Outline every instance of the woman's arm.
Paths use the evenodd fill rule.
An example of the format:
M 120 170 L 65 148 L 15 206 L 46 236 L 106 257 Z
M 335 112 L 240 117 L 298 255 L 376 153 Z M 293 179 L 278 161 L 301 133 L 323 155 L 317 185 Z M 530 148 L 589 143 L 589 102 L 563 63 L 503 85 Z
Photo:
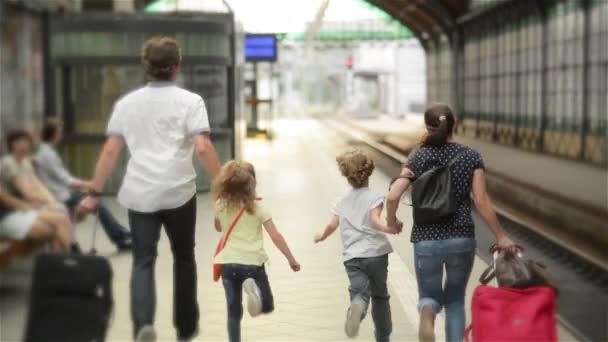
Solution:
M 27 201 L 45 205 L 52 205 L 56 202 L 54 198 L 47 188 L 43 186 L 36 176 L 32 174 L 28 174 L 24 175 L 20 175 L 16 176 L 12 179 L 12 182 L 19 194 L 24 197 Z
M 386 198 L 387 220 L 388 226 L 399 226 L 399 221 L 397 220 L 396 213 L 399 205 L 399 201 L 404 192 L 410 187 L 411 181 L 409 178 L 398 178 L 391 186 L 390 191 Z M 403 168 L 400 174 L 400 177 L 413 177 L 414 173 L 408 168 Z
M 17 210 L 31 210 L 35 208 L 28 203 L 14 196 L 0 188 L 0 204 L 10 209 Z
M 37 176 L 33 176 L 32 181 L 32 182 L 37 190 L 40 194 L 45 200 L 45 204 L 52 205 L 56 203 L 57 201 L 48 189 Z
M 495 236 L 499 248 L 508 248 L 514 246 L 513 242 L 506 234 L 502 228 L 494 210 L 488 192 L 487 194 L 485 174 L 484 169 L 476 169 L 473 176 L 472 195 L 474 203 L 482 219 L 488 226 Z
M 300 266 L 291 252 L 284 238 L 281 233 L 280 233 L 271 219 L 270 219 L 263 223 L 265 229 L 269 235 L 272 241 L 275 245 L 282 253 L 287 259 L 292 269 L 296 272 L 300 270 Z
M 396 222 L 395 225 L 391 226 L 390 227 L 381 223 L 380 214 L 381 216 L 382 207 L 373 208 L 370 212 L 370 218 L 371 224 L 373 228 L 384 233 L 391 234 L 397 234 L 401 232 L 403 224 L 399 222 Z
M 328 237 L 335 232 L 339 225 L 339 218 L 338 216 L 334 214 L 322 233 L 318 233 L 314 238 L 314 242 L 317 243 L 323 241 Z

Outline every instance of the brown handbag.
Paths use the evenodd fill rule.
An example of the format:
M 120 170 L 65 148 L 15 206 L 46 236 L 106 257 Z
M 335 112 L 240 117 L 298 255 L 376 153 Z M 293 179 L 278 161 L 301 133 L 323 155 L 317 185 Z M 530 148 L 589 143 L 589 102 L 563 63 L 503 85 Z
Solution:
M 495 277 L 499 287 L 507 287 L 524 289 L 525 288 L 543 286 L 549 286 L 557 290 L 546 271 L 546 266 L 534 260 L 524 258 L 517 252 L 510 250 L 495 250 L 494 253 L 496 253 L 493 263 L 483 272 L 479 280 L 483 284 L 487 284 Z

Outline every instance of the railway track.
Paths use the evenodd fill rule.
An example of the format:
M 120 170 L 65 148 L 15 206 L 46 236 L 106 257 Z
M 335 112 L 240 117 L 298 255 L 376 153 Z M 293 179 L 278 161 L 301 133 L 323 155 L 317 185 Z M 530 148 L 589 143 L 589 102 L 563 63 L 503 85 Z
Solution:
M 526 256 L 546 265 L 553 281 L 557 284 L 560 292 L 558 299 L 558 318 L 561 324 L 581 341 L 603 342 L 608 340 L 608 265 L 604 265 L 585 253 L 582 249 L 575 246 L 562 237 L 556 237 L 541 224 L 532 221 L 512 210 L 498 205 L 497 210 L 501 224 L 511 237 L 524 248 Z M 333 120 L 323 120 L 329 126 L 353 142 L 363 145 L 377 157 L 378 167 L 389 174 L 396 174 L 407 158 L 404 154 L 388 146 L 373 140 L 364 133 Z M 494 242 L 494 238 L 478 217 L 474 215 L 478 245 L 477 253 L 486 263 L 492 259 L 488 249 Z

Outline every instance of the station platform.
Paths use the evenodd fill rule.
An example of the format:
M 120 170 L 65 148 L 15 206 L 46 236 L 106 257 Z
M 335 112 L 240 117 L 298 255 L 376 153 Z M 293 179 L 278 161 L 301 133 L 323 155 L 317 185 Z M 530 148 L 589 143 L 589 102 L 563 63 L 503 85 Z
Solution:
M 253 319 L 245 315 L 242 325 L 243 341 L 292 341 L 296 342 L 331 341 L 347 341 L 343 327 L 348 305 L 348 280 L 342 264 L 339 234 L 335 234 L 322 244 L 313 244 L 313 235 L 322 229 L 330 217 L 330 208 L 339 195 L 348 190 L 348 184 L 340 174 L 335 162 L 335 156 L 349 147 L 344 138 L 313 119 L 278 120 L 275 129 L 278 133 L 273 141 L 247 139 L 243 158 L 255 164 L 258 181 L 258 191 L 277 226 L 285 237 L 302 267 L 302 272 L 293 273 L 279 251 L 268 240 L 264 242 L 271 261 L 267 267 L 276 305 L 275 313 Z M 201 310 L 200 334 L 196 341 L 226 341 L 226 307 L 222 285 L 212 281 L 212 254 L 219 236 L 214 230 L 211 206 L 208 193 L 198 195 L 197 245 L 196 250 L 198 266 L 198 297 Z M 389 261 L 389 285 L 393 323 L 393 341 L 417 341 L 417 290 L 413 266 L 413 249 L 409 241 L 409 228 L 412 224 L 410 208 L 402 205 L 398 215 L 405 225 L 403 234 L 390 237 L 395 250 Z M 2 277 L 0 296 L 0 341 L 21 341 L 27 308 L 27 287 L 32 267 L 25 262 L 16 262 Z M 98 246 L 99 254 L 107 256 L 111 261 L 114 271 L 114 288 L 115 310 L 107 341 L 129 341 L 131 337 L 131 325 L 129 313 L 129 282 L 131 267 L 130 253 L 119 254 L 101 233 Z M 160 341 L 175 341 L 175 332 L 172 325 L 172 258 L 167 238 L 163 236 L 160 243 L 156 271 L 157 297 L 156 329 Z M 386 192 L 391 177 L 376 169 L 369 185 L 377 191 Z M 77 238 L 85 249 L 89 247 L 93 222 L 90 218 L 78 227 Z M 477 283 L 476 279 L 487 265 L 477 257 L 467 292 L 467 303 Z M 373 341 L 372 319 L 368 314 L 362 325 L 357 341 Z M 104 199 L 122 221 L 126 223 L 126 211 L 112 199 Z M 439 315 L 436 325 L 437 341 L 444 340 L 444 316 Z M 571 335 L 560 326 L 559 331 L 561 341 L 576 341 Z
M 608 218 L 608 175 L 605 168 L 577 161 L 525 150 L 464 136 L 456 136 L 457 141 L 478 150 L 483 157 L 487 173 L 488 188 L 494 199 L 500 213 L 530 226 L 535 232 L 560 245 L 567 247 L 602 269 L 608 270 L 608 253 L 605 248 L 608 243 L 608 236 L 605 223 Z M 404 161 L 406 155 L 420 143 L 426 130 L 423 115 L 419 113 L 411 113 L 402 118 L 380 114 L 365 118 L 361 118 L 341 112 L 334 116 L 329 114 L 324 120 L 361 132 L 381 149 L 391 148 L 400 152 L 396 159 Z
M 608 212 L 608 178 L 605 169 L 581 162 L 523 150 L 467 137 L 458 136 L 457 140 L 469 146 L 476 148 L 483 155 L 486 166 L 492 172 L 508 175 L 512 175 L 523 182 L 535 185 L 542 189 L 573 200 L 588 206 L 598 208 Z M 371 118 L 359 119 L 342 115 L 339 119 L 358 129 L 399 149 L 408 151 L 420 141 L 425 131 L 423 114 L 411 113 L 402 118 L 398 118 L 385 115 L 378 115 Z

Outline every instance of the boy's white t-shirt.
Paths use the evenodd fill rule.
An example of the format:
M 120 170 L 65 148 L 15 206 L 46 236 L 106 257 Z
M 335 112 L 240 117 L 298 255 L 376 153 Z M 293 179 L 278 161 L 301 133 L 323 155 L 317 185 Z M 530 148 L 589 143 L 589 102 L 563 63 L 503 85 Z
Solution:
M 370 219 L 370 211 L 375 208 L 382 207 L 384 203 L 384 195 L 372 191 L 368 188 L 351 189 L 339 200 L 333 209 L 333 213 L 339 217 L 339 228 L 343 246 L 343 259 L 346 261 L 355 258 L 360 258 L 375 257 L 387 254 L 393 251 L 392 247 L 385 234 L 373 228 Z
M 196 174 L 193 164 L 193 156 L 194 146 L 191 138 L 197 134 L 210 131 L 209 122 L 204 102 L 200 96 L 177 86 L 174 82 L 150 82 L 145 86 L 126 95 L 116 102 L 107 129 L 107 135 L 117 135 L 123 138 L 130 152 L 130 157 L 127 168 L 118 196 L 119 203 L 130 209 L 141 212 L 152 212 L 180 207 L 193 197 L 196 192 L 195 178 Z

